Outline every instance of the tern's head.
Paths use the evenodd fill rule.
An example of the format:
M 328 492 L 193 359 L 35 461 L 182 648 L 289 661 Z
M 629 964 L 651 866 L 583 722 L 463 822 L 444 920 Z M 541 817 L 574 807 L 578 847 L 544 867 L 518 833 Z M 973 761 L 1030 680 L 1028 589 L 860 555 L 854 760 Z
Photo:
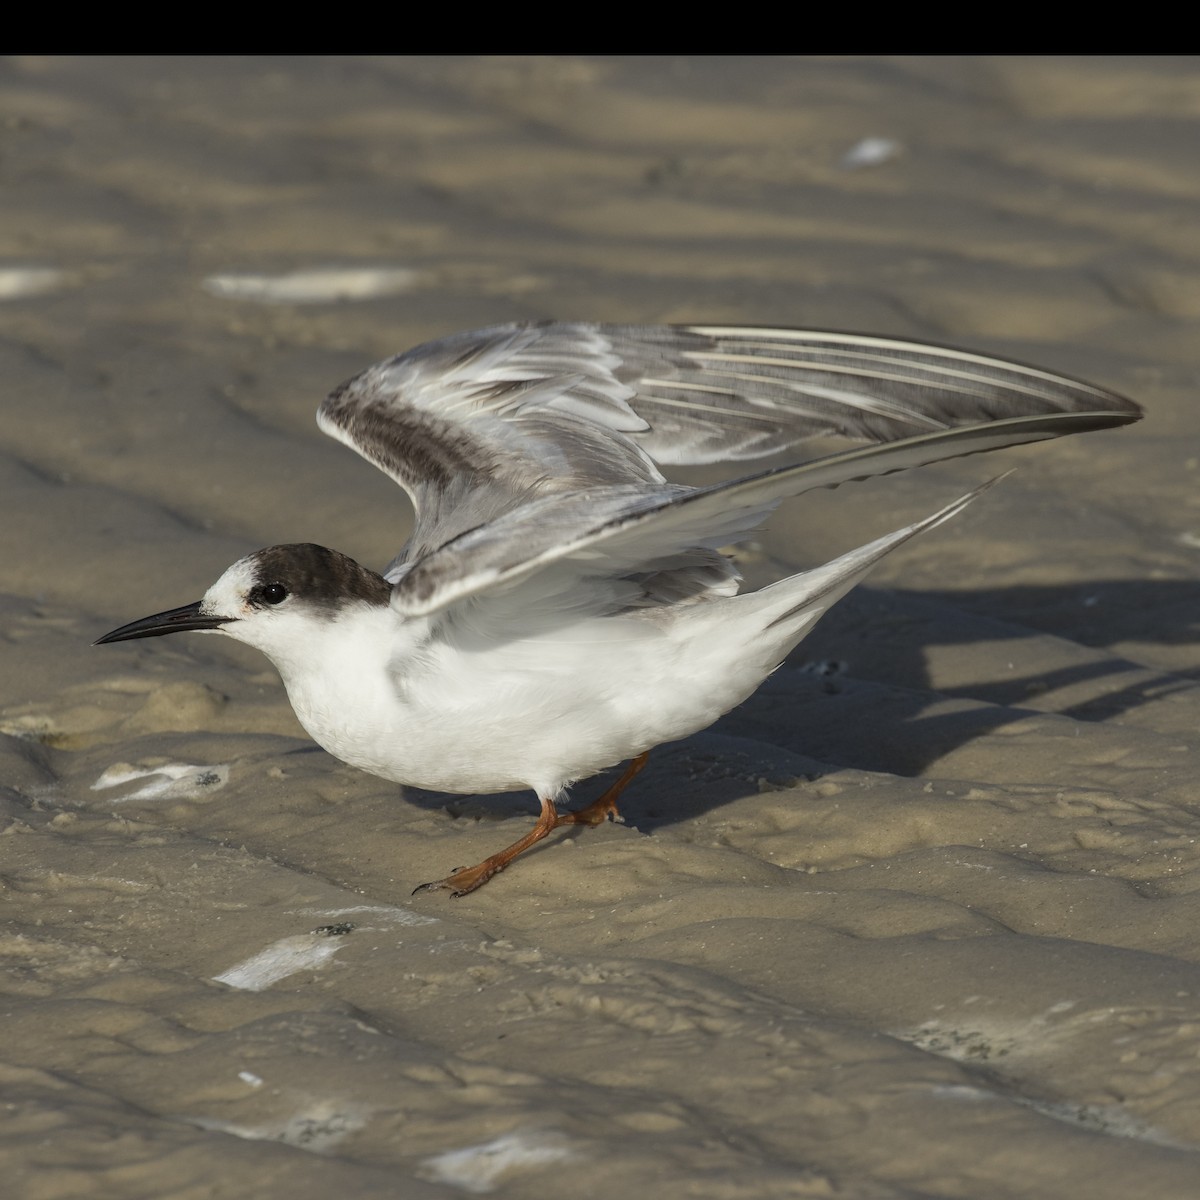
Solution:
M 247 556 L 230 566 L 198 602 L 143 618 L 98 638 L 98 644 L 190 631 L 219 632 L 258 648 L 277 660 L 292 648 L 310 640 L 321 626 L 335 624 L 340 616 L 363 606 L 388 606 L 391 586 L 379 575 L 339 552 L 312 544 L 293 544 L 270 547 Z

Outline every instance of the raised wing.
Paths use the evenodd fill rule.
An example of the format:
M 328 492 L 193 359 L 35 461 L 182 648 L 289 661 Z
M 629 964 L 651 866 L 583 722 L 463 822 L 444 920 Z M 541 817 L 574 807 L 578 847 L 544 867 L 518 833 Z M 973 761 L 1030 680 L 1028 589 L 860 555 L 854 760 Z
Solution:
M 665 562 L 691 548 L 714 548 L 736 541 L 757 527 L 785 497 L 1008 446 L 1059 436 L 1068 422 L 1076 433 L 1099 427 L 1089 414 L 1048 414 L 940 431 L 887 444 L 862 447 L 703 488 L 662 486 L 656 489 L 614 487 L 568 497 L 545 497 L 466 533 L 414 563 L 393 588 L 392 605 L 407 616 L 431 615 L 456 603 L 501 588 L 515 586 L 531 576 L 557 566 L 565 568 L 570 578 L 613 576 Z
M 760 458 L 828 433 L 883 443 L 970 425 L 1010 422 L 990 447 L 1133 422 L 1142 414 L 1135 404 L 1111 392 L 1042 370 L 940 346 L 846 333 L 711 326 L 664 327 L 548 323 L 503 326 L 442 338 L 370 368 L 334 392 L 319 409 L 319 426 L 379 466 L 409 492 L 419 513 L 409 561 L 538 498 L 627 485 L 655 492 L 664 482 L 655 464 L 692 464 Z M 1036 415 L 1048 418 L 1034 429 L 1017 419 Z

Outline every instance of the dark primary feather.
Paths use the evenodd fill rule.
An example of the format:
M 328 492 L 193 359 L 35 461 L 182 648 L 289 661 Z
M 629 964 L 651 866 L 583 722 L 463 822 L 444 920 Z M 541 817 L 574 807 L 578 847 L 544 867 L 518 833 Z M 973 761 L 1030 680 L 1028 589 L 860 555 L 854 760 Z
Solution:
M 659 462 L 689 462 L 760 457 L 807 438 L 826 433 L 883 442 L 941 429 L 1040 413 L 1102 411 L 1135 419 L 1141 412 L 1129 400 L 1084 383 L 1038 369 L 950 348 L 865 335 L 818 331 L 689 326 L 687 334 L 710 344 L 682 346 L 669 372 L 640 377 L 638 412 L 648 420 L 656 433 L 639 439 Z M 682 437 L 671 437 L 672 416 Z M 686 459 L 672 456 L 683 443 Z

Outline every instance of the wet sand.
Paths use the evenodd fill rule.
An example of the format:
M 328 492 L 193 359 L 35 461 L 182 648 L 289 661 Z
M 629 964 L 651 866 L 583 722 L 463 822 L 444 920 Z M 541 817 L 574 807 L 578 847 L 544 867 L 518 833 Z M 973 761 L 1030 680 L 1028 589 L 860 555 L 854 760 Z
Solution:
M 1200 63 L 1195 60 L 297 60 L 32 59 L 0 68 L 0 353 L 3 357 L 0 730 L 3 1174 L 12 1197 L 541 1197 L 1172 1198 L 1194 1197 L 1200 1172 L 1200 685 L 1200 432 L 1195 415 L 1200 305 Z M 267 661 L 221 638 L 173 638 L 90 649 L 113 625 L 195 599 L 239 555 L 272 542 L 317 541 L 381 567 L 401 544 L 410 514 L 401 492 L 313 426 L 318 399 L 367 363 L 452 330 L 538 317 L 811 325 L 922 337 L 1032 361 L 1130 394 L 1148 410 L 1141 425 L 919 471 L 789 504 L 743 560 L 754 583 L 860 543 L 1012 465 L 1020 469 L 957 520 L 899 551 L 832 614 L 752 700 L 704 734 L 657 751 L 622 805 L 627 822 L 555 837 L 473 896 L 408 896 L 414 885 L 498 848 L 532 823 L 532 795 L 475 799 L 408 791 L 344 767 L 306 740 Z

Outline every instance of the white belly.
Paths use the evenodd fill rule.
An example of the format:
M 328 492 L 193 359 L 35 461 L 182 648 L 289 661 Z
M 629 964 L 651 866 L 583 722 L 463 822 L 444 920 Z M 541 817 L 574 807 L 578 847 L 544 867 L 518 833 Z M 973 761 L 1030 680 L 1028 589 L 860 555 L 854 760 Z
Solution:
M 531 788 L 543 796 L 658 745 L 704 728 L 755 687 L 759 679 L 714 681 L 711 664 L 705 679 L 692 678 L 685 648 L 655 623 L 636 618 L 618 623 L 611 618 L 576 627 L 576 633 L 510 643 L 473 654 L 439 643 L 409 663 L 386 670 L 367 662 L 358 671 L 324 670 L 285 680 L 298 718 L 315 741 L 344 762 L 387 779 L 442 792 L 485 793 Z

